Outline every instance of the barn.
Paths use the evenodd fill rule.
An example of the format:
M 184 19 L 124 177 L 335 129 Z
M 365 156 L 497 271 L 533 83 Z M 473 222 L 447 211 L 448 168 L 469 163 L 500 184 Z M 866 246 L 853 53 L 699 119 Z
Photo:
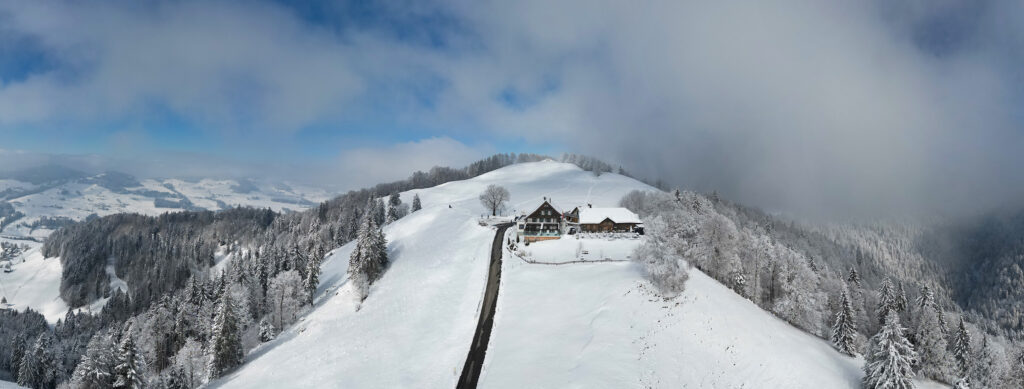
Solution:
M 625 208 L 618 207 L 612 208 L 590 208 L 588 207 L 579 209 L 579 225 L 582 232 L 642 232 L 642 223 L 639 216 Z

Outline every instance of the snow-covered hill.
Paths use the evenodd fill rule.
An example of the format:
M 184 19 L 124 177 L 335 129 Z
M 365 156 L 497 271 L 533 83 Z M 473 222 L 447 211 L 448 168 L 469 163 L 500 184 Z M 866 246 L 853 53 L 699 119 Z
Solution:
M 116 213 L 131 212 L 153 215 L 171 211 L 207 209 L 218 210 L 233 206 L 249 206 L 273 209 L 277 211 L 305 209 L 330 197 L 327 192 L 315 188 L 241 180 L 214 180 L 150 179 L 138 180 L 126 174 L 111 172 L 90 176 L 65 172 L 60 175 L 50 175 L 45 177 L 16 175 L 11 178 L 0 178 L 0 236 L 43 239 L 67 220 L 80 221 L 92 215 L 102 216 Z
M 828 388 L 859 387 L 861 360 L 841 356 L 825 342 L 785 323 L 695 270 L 683 295 L 667 301 L 655 295 L 635 264 L 628 262 L 552 265 L 528 264 L 506 251 L 497 316 L 479 386 L 487 388 L 641 387 L 692 388 L 753 387 Z M 345 275 L 352 243 L 334 251 L 324 263 L 322 280 L 314 310 L 277 339 L 254 350 L 240 369 L 210 386 L 229 388 L 338 387 L 397 387 L 454 388 L 472 339 L 485 285 L 493 229 L 476 223 L 484 210 L 476 197 L 489 184 L 504 185 L 511 193 L 510 208 L 524 210 L 550 196 L 558 204 L 614 206 L 624 194 L 635 189 L 654 190 L 638 181 L 614 174 L 594 175 L 571 165 L 547 161 L 514 165 L 474 178 L 401 194 L 405 202 L 418 193 L 425 208 L 385 227 L 392 266 L 372 288 L 367 300 L 358 307 Z M 608 256 L 623 256 L 637 240 L 624 239 L 612 242 L 583 242 L 606 250 Z M 544 256 L 574 256 L 573 244 L 531 245 Z
M 232 206 L 248 206 L 273 209 L 277 211 L 296 211 L 305 209 L 330 197 L 326 191 L 307 187 L 246 181 L 204 179 L 192 181 L 177 179 L 152 179 L 138 180 L 122 173 L 107 173 L 91 176 L 65 169 L 57 171 L 34 172 L 0 178 L 0 241 L 29 247 L 25 252 L 11 258 L 12 273 L 0 272 L 0 293 L 15 309 L 22 310 L 29 307 L 42 313 L 52 323 L 64 316 L 69 307 L 59 296 L 62 267 L 59 258 L 43 258 L 40 252 L 40 242 L 52 232 L 68 221 L 79 221 L 94 215 L 99 216 L 127 212 L 155 215 L 167 212 L 202 209 L 219 210 Z M 103 301 L 99 301 L 84 309 L 98 309 Z

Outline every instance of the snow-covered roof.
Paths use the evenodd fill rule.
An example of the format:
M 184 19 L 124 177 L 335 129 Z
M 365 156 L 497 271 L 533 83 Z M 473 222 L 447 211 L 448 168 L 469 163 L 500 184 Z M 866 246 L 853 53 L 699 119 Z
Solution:
M 524 215 L 528 215 L 534 212 L 542 206 L 545 201 L 560 213 L 568 212 L 577 206 L 562 207 L 567 204 L 559 204 L 554 201 L 550 198 L 546 200 L 542 200 L 538 201 L 526 209 L 525 209 L 520 212 Z
M 584 224 L 598 224 L 607 218 L 616 223 L 642 223 L 639 216 L 625 208 L 618 207 L 612 208 L 590 208 L 584 207 L 580 209 L 580 218 L 579 223 Z

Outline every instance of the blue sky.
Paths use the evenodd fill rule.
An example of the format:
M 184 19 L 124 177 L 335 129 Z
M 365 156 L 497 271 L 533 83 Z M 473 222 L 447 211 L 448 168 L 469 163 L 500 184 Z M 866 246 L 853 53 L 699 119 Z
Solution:
M 47 154 L 88 161 L 96 169 L 115 168 L 141 175 L 268 175 L 354 186 L 399 178 L 434 165 L 460 165 L 494 152 L 582 153 L 595 155 L 640 174 L 698 190 L 716 190 L 738 200 L 773 209 L 897 210 L 927 202 L 930 210 L 951 203 L 1001 204 L 1024 193 L 1022 111 L 1024 55 L 1024 5 L 1013 1 L 802 2 L 786 0 L 769 4 L 730 2 L 493 1 L 107 1 L 90 3 L 57 1 L 0 3 L 0 162 L 8 167 L 47 161 Z

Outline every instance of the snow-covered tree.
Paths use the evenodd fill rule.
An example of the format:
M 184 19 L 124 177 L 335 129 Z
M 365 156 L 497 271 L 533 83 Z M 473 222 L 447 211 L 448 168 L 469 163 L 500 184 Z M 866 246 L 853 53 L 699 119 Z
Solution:
M 412 202 L 412 212 L 415 212 L 423 208 L 422 207 L 422 206 L 420 198 L 418 194 L 414 194 L 414 196 Z
M 114 380 L 114 370 L 117 360 L 114 346 L 110 338 L 104 331 L 94 335 L 88 343 L 86 351 L 72 376 L 72 387 L 87 389 L 113 388 Z
M 36 389 L 52 389 L 56 387 L 60 365 L 60 358 L 55 347 L 55 340 L 53 334 L 49 331 L 45 331 L 38 336 L 32 347 L 26 353 L 22 359 L 18 375 L 18 384 Z
M 917 368 L 920 374 L 931 379 L 941 381 L 949 381 L 950 358 L 947 348 L 947 342 L 945 336 L 940 328 L 940 323 L 938 319 L 938 313 L 934 306 L 926 303 L 919 311 L 917 328 L 915 332 L 916 348 L 919 356 Z
M 890 312 L 898 312 L 896 292 L 890 279 L 885 279 L 880 286 L 878 294 L 878 300 L 876 308 L 876 316 L 879 323 L 883 325 Z
M 308 299 L 307 303 L 311 305 L 313 304 L 316 292 L 319 285 L 319 278 L 321 271 L 321 267 L 322 255 L 314 255 L 307 261 L 306 276 L 304 280 L 304 285 Z
M 389 198 L 386 218 L 386 222 L 389 223 L 393 222 L 403 217 L 408 213 L 408 209 L 406 205 L 402 203 L 400 197 L 399 193 L 395 192 L 390 195 Z
M 145 380 L 143 376 L 144 362 L 138 352 L 133 336 L 129 333 L 124 335 L 119 350 L 117 357 L 117 364 L 114 369 L 115 374 L 114 379 L 113 388 L 137 389 L 141 389 L 145 387 Z
M 372 218 L 364 218 L 363 224 L 359 231 L 355 248 L 351 254 L 348 271 L 350 280 L 360 293 L 360 299 L 366 299 L 370 285 L 382 276 L 388 264 L 386 240 L 381 229 Z
M 260 321 L 260 325 L 259 340 L 262 342 L 268 342 L 272 340 L 276 337 L 276 330 L 271 322 L 265 318 Z
M 847 282 L 854 288 L 859 289 L 862 287 L 861 282 L 861 278 L 855 267 L 851 267 L 847 278 Z
M 505 205 L 510 199 L 510 192 L 505 188 L 491 183 L 479 197 L 479 199 L 484 207 L 492 212 L 492 216 L 496 216 L 499 210 L 503 209 Z
M 952 353 L 956 365 L 958 377 L 962 378 L 969 379 L 971 373 L 973 353 L 971 345 L 971 337 L 969 332 L 966 327 L 965 320 L 961 317 L 960 323 L 954 335 L 952 347 Z
M 973 386 L 980 388 L 990 388 L 995 389 L 1008 388 L 1010 372 L 1006 357 L 1002 347 L 991 341 L 988 336 L 983 336 L 981 343 L 974 357 L 974 367 L 971 373 L 971 382 Z
M 306 289 L 298 272 L 294 270 L 290 270 L 279 274 L 271 280 L 266 297 L 268 306 L 270 310 L 271 320 L 275 328 L 282 329 L 291 324 L 296 320 L 303 307 L 309 300 Z
M 893 304 L 893 308 L 898 312 L 905 312 L 908 306 L 908 302 L 905 289 L 903 283 L 899 283 L 898 289 L 894 297 Z
M 899 316 L 895 311 L 890 311 L 884 320 L 884 324 L 879 332 L 871 340 L 869 350 L 865 359 L 863 386 L 868 389 L 907 389 L 914 388 L 913 379 L 915 375 L 912 366 L 916 363 L 917 355 L 913 347 L 904 335 L 904 329 L 900 323 Z
M 234 308 L 230 296 L 225 294 L 222 298 L 215 321 L 210 342 L 210 356 L 208 371 L 211 379 L 220 377 L 242 363 L 244 359 L 240 330 Z
M 204 350 L 202 343 L 192 338 L 188 338 L 175 356 L 172 368 L 180 370 L 183 374 L 187 388 L 196 388 L 205 383 L 209 375 L 210 356 Z
M 856 344 L 857 329 L 854 316 L 854 312 L 847 293 L 844 289 L 841 298 L 840 308 L 836 315 L 835 322 L 832 328 L 832 335 L 831 340 L 834 346 L 842 353 L 853 356 L 857 353 Z
M 685 263 L 680 255 L 672 247 L 670 227 L 666 223 L 662 217 L 655 217 L 648 220 L 646 224 L 646 238 L 635 250 L 632 256 L 635 261 L 639 262 L 654 286 L 667 295 L 672 296 L 679 294 L 684 290 L 685 283 L 689 277 Z

